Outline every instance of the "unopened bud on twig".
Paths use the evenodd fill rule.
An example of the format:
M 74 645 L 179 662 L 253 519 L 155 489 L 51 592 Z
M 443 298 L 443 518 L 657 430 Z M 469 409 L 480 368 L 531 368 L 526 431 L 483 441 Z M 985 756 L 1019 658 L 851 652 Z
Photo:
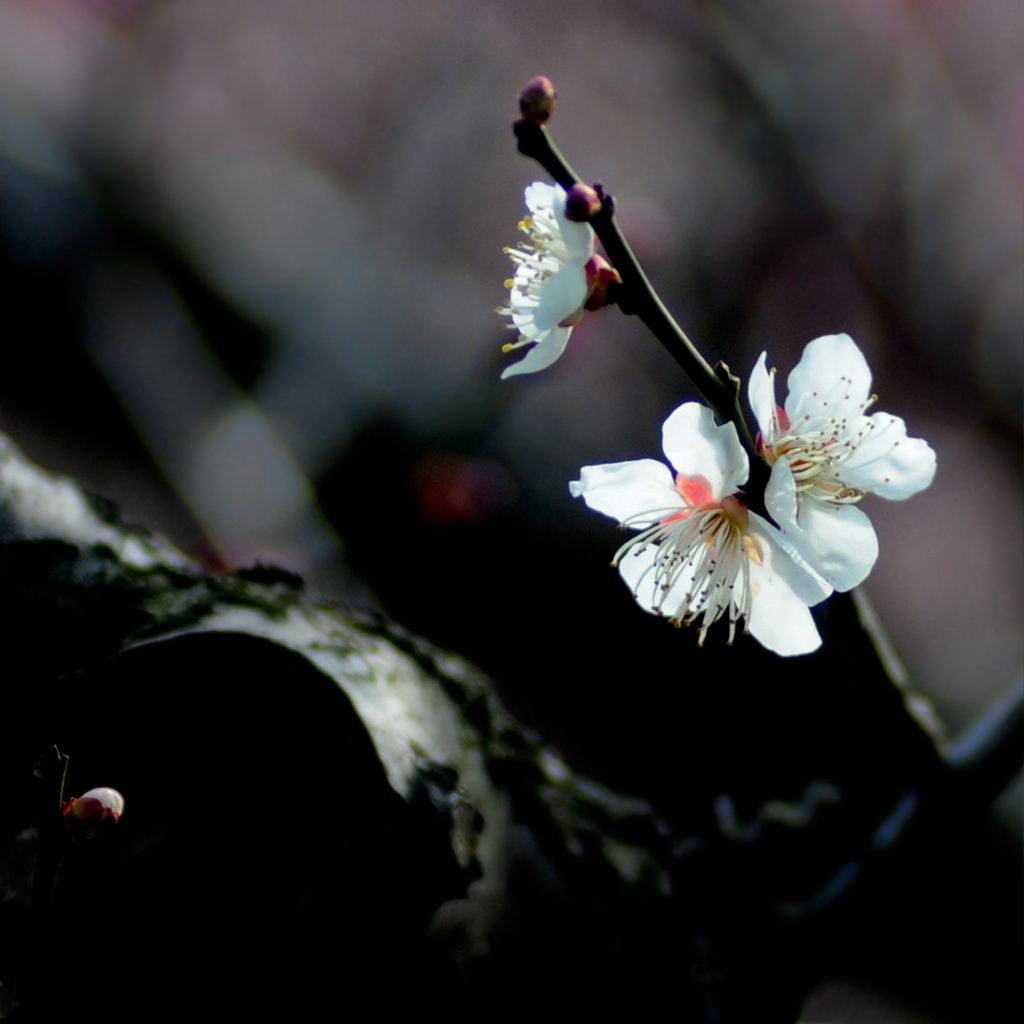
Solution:
M 543 76 L 537 76 L 529 81 L 521 91 L 519 99 L 520 112 L 524 119 L 532 120 L 539 124 L 544 124 L 550 117 L 554 110 L 556 102 L 556 93 L 553 85 L 549 79 Z
M 566 197 L 565 211 L 567 219 L 579 223 L 589 222 L 602 209 L 602 202 L 597 192 L 591 187 L 581 183 L 576 183 L 570 188 Z
M 121 793 L 109 787 L 100 787 L 88 791 L 80 797 L 72 798 L 64 804 L 62 811 L 66 828 L 76 835 L 83 835 L 90 838 L 110 828 L 117 823 L 124 811 L 125 801 Z
M 607 294 L 608 286 L 612 283 L 621 283 L 621 278 L 618 272 L 599 254 L 594 254 L 588 260 L 584 268 L 588 288 L 584 308 L 590 312 L 604 307 L 607 303 Z

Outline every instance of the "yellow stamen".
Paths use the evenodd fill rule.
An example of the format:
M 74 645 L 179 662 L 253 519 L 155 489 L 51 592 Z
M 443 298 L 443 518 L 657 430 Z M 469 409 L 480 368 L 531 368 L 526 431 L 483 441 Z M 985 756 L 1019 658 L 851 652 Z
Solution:
M 759 542 L 756 538 L 748 534 L 744 534 L 741 542 L 743 550 L 750 559 L 760 566 L 764 565 L 763 551 Z

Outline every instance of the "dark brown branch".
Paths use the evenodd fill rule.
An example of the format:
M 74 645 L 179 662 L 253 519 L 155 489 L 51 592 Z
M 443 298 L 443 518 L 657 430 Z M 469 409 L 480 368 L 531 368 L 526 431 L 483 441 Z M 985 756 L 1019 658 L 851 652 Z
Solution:
M 625 314 L 637 316 L 684 371 L 703 398 L 714 410 L 720 422 L 734 422 L 753 463 L 755 454 L 753 438 L 740 409 L 738 379 L 729 375 L 727 366 L 721 375 L 707 362 L 664 305 L 639 263 L 615 219 L 614 199 L 599 186 L 595 186 L 602 200 L 602 209 L 590 222 L 609 259 L 622 278 L 622 285 L 609 292 Z M 582 181 L 557 149 L 545 127 L 529 119 L 515 122 L 514 129 L 520 153 L 537 161 L 565 190 Z

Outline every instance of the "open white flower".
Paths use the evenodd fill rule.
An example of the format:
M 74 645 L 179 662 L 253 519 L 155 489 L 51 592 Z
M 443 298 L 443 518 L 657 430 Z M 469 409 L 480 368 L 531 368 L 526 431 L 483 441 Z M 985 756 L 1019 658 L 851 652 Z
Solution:
M 525 199 L 530 213 L 518 225 L 530 238 L 517 249 L 505 248 L 516 266 L 514 277 L 505 282 L 510 292 L 509 306 L 497 308 L 499 314 L 511 317 L 509 327 L 519 332 L 519 339 L 502 347 L 505 352 L 533 343 L 525 358 L 503 370 L 502 378 L 542 370 L 554 363 L 564 351 L 573 326 L 580 320 L 600 266 L 594 254 L 594 232 L 588 224 L 570 221 L 565 214 L 566 192 L 559 186 L 536 182 L 525 188 Z
M 642 531 L 621 547 L 613 559 L 642 609 L 681 624 L 700 623 L 698 643 L 702 644 L 710 626 L 720 618 L 727 617 L 731 644 L 738 620 L 763 646 L 783 656 L 813 652 L 822 642 L 808 608 L 827 597 L 832 589 L 795 554 L 775 526 L 748 509 L 737 489 L 748 480 L 749 463 L 733 424 L 716 425 L 711 410 L 695 402 L 678 407 L 663 425 L 663 448 L 676 473 L 662 462 L 648 459 L 582 468 L 580 480 L 570 482 L 570 492 L 596 510 L 621 521 L 622 526 Z
M 868 492 L 894 500 L 903 500 L 931 485 L 936 467 L 935 453 L 924 440 L 907 437 L 904 420 L 884 413 L 864 414 L 877 397 L 870 394 L 871 374 L 863 355 L 848 334 L 823 336 L 807 344 L 801 359 L 788 378 L 789 392 L 783 409 L 775 404 L 774 373 L 767 370 L 765 352 L 760 356 L 749 382 L 749 400 L 760 431 L 757 448 L 773 469 L 765 495 L 766 508 L 799 553 L 838 591 L 850 590 L 865 579 L 876 561 L 879 542 L 868 518 L 856 505 Z

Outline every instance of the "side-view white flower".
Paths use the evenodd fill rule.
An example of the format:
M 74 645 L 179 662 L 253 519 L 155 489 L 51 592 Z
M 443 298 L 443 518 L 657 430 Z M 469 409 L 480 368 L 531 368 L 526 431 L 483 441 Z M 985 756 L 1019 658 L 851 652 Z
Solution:
M 525 200 L 530 213 L 518 225 L 530 238 L 518 248 L 504 249 L 516 265 L 514 277 L 505 282 L 511 293 L 508 306 L 496 309 L 499 314 L 511 317 L 509 327 L 519 332 L 519 339 L 502 347 L 505 352 L 530 344 L 534 345 L 523 359 L 504 369 L 501 378 L 539 371 L 553 364 L 564 351 L 573 327 L 582 317 L 592 284 L 592 277 L 599 269 L 594 252 L 594 232 L 588 224 L 570 221 L 565 214 L 566 193 L 560 186 L 536 182 L 525 188 Z
M 883 413 L 865 414 L 877 397 L 870 394 L 871 374 L 863 354 L 847 334 L 823 336 L 809 343 L 788 379 L 789 392 L 783 409 L 775 404 L 774 371 L 768 372 L 765 352 L 756 363 L 749 384 L 749 401 L 759 428 L 758 450 L 773 469 L 765 495 L 765 507 L 799 553 L 838 591 L 846 591 L 863 582 L 878 558 L 877 536 L 867 516 L 855 505 L 868 493 L 895 500 L 905 499 L 929 486 L 937 469 L 935 453 L 924 440 L 908 437 L 903 419 Z
M 619 549 L 613 560 L 641 608 L 679 624 L 699 623 L 698 644 L 702 644 L 711 624 L 727 616 L 731 644 L 738 620 L 745 619 L 745 630 L 771 651 L 786 656 L 810 653 L 822 643 L 808 608 L 830 595 L 832 588 L 796 555 L 776 527 L 747 508 L 737 489 L 748 480 L 749 462 L 733 424 L 717 425 L 711 410 L 695 402 L 678 407 L 663 425 L 663 449 L 676 473 L 663 463 L 650 459 L 583 467 L 580 480 L 570 482 L 570 492 L 596 510 L 639 532 Z

